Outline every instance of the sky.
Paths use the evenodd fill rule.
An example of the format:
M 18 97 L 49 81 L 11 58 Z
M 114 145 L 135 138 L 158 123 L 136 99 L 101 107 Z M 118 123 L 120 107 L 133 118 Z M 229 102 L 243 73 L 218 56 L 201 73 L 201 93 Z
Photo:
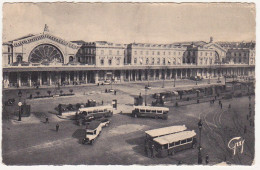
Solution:
M 66 40 L 105 41 L 124 43 L 140 42 L 141 43 L 166 43 L 190 41 L 204 41 L 208 42 L 211 36 L 217 41 L 255 41 L 255 5 L 246 3 L 157 3 L 11 3 L 5 3 L 3 6 L 3 42 L 11 40 L 30 34 L 35 34 L 42 33 L 46 23 L 51 33 Z

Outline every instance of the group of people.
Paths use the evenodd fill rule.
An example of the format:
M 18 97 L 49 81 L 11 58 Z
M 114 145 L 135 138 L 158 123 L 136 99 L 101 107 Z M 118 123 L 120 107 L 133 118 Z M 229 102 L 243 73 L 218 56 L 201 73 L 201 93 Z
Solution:
M 147 157 L 155 158 L 155 148 L 154 144 L 153 144 L 146 139 L 145 140 L 145 155 L 147 155 Z
M 60 131 L 59 130 L 59 124 L 57 122 L 56 127 L 56 132 Z M 48 124 L 49 122 L 49 118 L 47 117 L 45 117 L 45 123 Z

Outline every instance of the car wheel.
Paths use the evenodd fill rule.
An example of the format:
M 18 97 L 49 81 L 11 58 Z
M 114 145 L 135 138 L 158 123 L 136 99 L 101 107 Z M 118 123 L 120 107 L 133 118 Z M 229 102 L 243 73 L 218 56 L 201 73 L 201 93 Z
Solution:
M 85 138 L 82 140 L 82 144 L 85 144 L 86 141 Z

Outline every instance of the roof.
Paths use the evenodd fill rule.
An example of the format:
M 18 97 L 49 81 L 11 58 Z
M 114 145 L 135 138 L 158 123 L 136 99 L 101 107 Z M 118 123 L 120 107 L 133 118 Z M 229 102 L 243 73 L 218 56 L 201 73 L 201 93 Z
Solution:
M 162 128 L 156 129 L 145 131 L 145 133 L 152 137 L 162 136 L 165 135 L 174 133 L 183 131 L 187 129 L 188 128 L 184 125 L 179 125 L 175 126 L 171 126 Z
M 135 109 L 145 109 L 156 110 L 154 109 L 158 110 L 169 111 L 169 108 L 165 107 L 160 107 L 146 106 L 134 106 Z
M 99 110 L 97 109 L 112 109 L 112 106 L 111 105 L 107 105 L 105 106 L 100 106 L 92 107 L 80 108 L 79 111 L 87 111 L 95 109 Z
M 154 139 L 154 141 L 160 144 L 161 145 L 162 145 L 175 142 L 189 138 L 194 137 L 196 134 L 194 130 L 190 131 L 184 131 L 168 135 L 160 137 Z
M 99 126 L 101 122 L 99 121 L 91 121 L 86 127 L 87 130 L 94 130 Z

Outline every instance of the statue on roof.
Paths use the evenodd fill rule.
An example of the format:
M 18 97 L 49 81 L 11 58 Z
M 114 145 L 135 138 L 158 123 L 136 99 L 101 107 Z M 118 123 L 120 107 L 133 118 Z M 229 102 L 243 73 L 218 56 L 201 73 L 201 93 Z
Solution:
M 45 32 L 49 32 L 49 29 L 47 24 L 45 24 L 44 31 Z

